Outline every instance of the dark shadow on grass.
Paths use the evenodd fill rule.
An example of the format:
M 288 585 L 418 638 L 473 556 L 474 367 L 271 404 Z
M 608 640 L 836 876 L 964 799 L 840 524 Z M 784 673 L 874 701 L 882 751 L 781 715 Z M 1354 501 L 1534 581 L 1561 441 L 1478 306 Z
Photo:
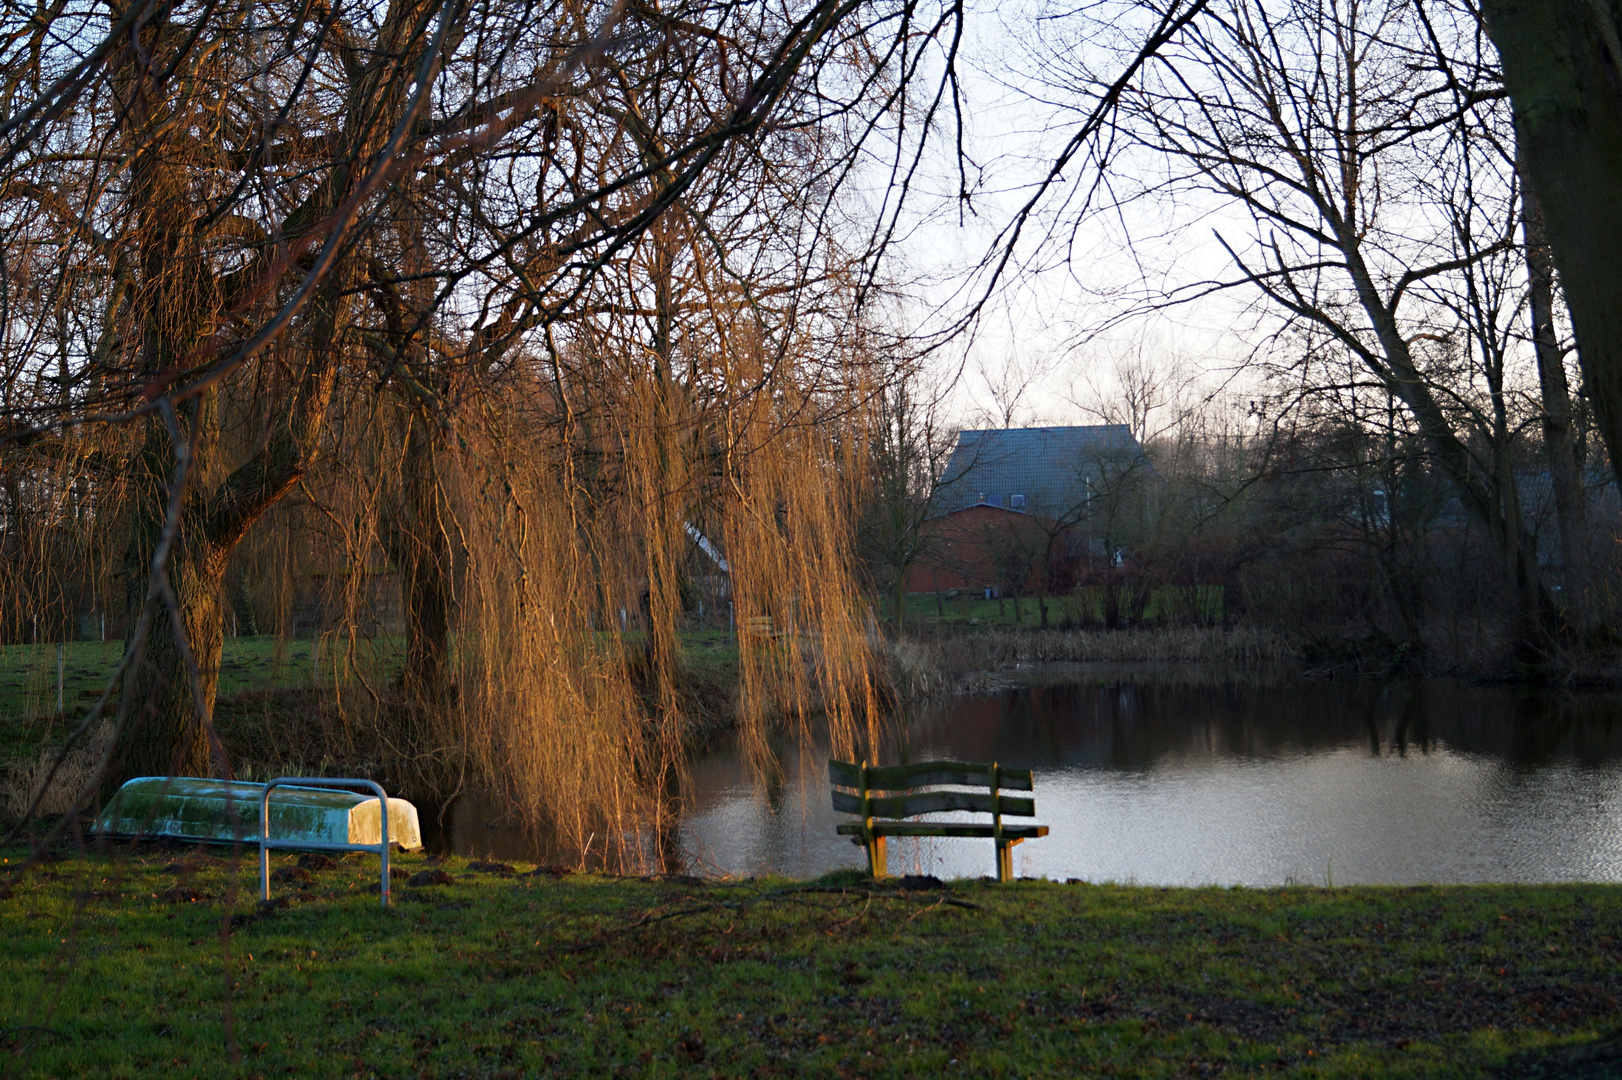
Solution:
M 1571 1041 L 1552 1049 L 1514 1055 L 1499 1075 L 1512 1080 L 1622 1080 L 1622 1028 L 1596 1037 Z

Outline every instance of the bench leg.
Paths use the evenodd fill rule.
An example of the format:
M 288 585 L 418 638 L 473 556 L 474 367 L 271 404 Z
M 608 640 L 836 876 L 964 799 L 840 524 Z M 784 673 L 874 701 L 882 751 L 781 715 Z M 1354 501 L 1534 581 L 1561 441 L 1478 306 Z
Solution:
M 1018 839 L 1006 840 L 997 847 L 998 881 L 1003 882 L 1013 880 L 1012 857 L 1012 848 L 1025 841 L 1023 837 Z
M 867 845 L 870 877 L 874 879 L 882 879 L 887 877 L 887 864 L 886 837 L 882 836 L 871 837 Z

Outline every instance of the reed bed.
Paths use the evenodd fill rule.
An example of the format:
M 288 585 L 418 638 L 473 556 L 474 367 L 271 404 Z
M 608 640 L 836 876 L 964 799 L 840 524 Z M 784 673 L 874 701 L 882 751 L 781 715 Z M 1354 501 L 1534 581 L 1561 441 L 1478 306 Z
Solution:
M 34 756 L 0 765 L 0 820 L 11 821 L 20 819 L 37 798 L 37 814 L 56 815 L 71 812 L 75 798 L 93 776 L 98 747 L 70 750 L 57 766 L 57 753 L 54 748 L 43 749 Z
M 909 696 L 949 693 L 984 683 L 984 677 L 1027 664 L 1076 662 L 1255 662 L 1296 659 L 1301 656 L 1302 643 L 1291 634 L 1268 628 L 1242 625 L 1231 627 L 1172 626 L 1117 630 L 1055 629 L 1029 632 L 993 631 L 966 634 L 935 642 L 904 640 L 894 643 L 888 652 L 895 683 Z

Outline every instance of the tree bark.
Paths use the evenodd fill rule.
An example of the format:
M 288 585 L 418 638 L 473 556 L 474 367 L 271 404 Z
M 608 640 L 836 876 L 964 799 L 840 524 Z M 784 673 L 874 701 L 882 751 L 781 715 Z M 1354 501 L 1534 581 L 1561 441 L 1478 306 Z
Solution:
M 146 653 L 122 687 L 134 718 L 121 734 L 116 769 L 106 778 L 110 783 L 122 775 L 225 775 L 224 754 L 211 747 L 210 717 L 217 681 L 223 627 L 218 594 L 224 565 L 209 537 L 207 499 L 200 491 L 217 449 L 218 427 L 212 390 L 176 407 L 177 434 L 156 413 L 146 417 L 144 443 L 135 463 L 135 493 L 126 567 L 143 603 L 151 586 L 154 556 L 162 541 L 180 450 L 173 435 L 189 441 L 190 468 L 182 493 L 182 512 L 166 565 L 157 569 L 167 577 L 174 604 L 157 606 Z M 209 330 L 219 305 L 218 286 L 191 226 L 195 207 L 184 153 L 165 136 L 166 92 L 138 55 L 145 49 L 167 58 L 176 29 L 162 15 L 123 51 L 114 81 L 129 99 L 130 194 L 140 289 L 141 378 L 154 378 L 180 364 Z M 177 635 L 184 635 L 193 663 L 188 662 Z
M 1568 618 L 1581 629 L 1589 606 L 1589 537 L 1585 490 L 1573 427 L 1574 412 L 1564 365 L 1554 324 L 1554 265 L 1545 234 L 1542 209 L 1534 189 L 1523 179 L 1522 195 L 1525 247 L 1530 285 L 1530 315 L 1543 404 L 1542 433 L 1549 468 L 1559 530 L 1564 571 L 1563 585 Z
M 1584 379 L 1617 478 L 1622 483 L 1622 263 L 1616 255 L 1622 248 L 1622 49 L 1617 31 L 1622 18 L 1615 0 L 1484 0 L 1483 13 L 1501 59 L 1505 85 L 1510 93 L 1521 160 L 1542 205 L 1549 244 L 1573 322 Z
M 401 676 L 406 690 L 421 702 L 432 705 L 443 704 L 450 691 L 449 666 L 449 638 L 451 629 L 453 565 L 447 530 L 448 509 L 439 472 L 439 439 L 431 418 L 419 414 L 409 417 L 406 435 L 401 518 L 397 524 L 397 558 L 401 571 L 406 637 L 406 662 Z
M 444 473 L 449 434 L 444 413 L 451 406 L 451 368 L 438 362 L 430 340 L 434 306 L 433 257 L 428 241 L 425 218 L 427 202 L 415 184 L 408 184 L 392 201 L 400 253 L 397 270 L 375 262 L 373 288 L 384 295 L 393 362 L 402 381 L 397 398 L 403 425 L 400 499 L 394 521 L 394 557 L 400 569 L 407 656 L 400 681 L 410 698 L 433 713 L 448 706 L 452 689 L 450 674 L 450 638 L 454 599 L 454 565 L 449 533 L 452 526 Z M 428 736 L 429 745 L 413 747 L 420 753 L 432 752 L 438 739 Z
M 219 597 L 225 560 L 207 538 L 205 502 L 192 486 L 184 497 L 179 533 L 171 547 L 166 571 L 176 610 L 160 604 L 154 613 L 147 649 L 139 666 L 126 679 L 123 692 L 132 705 L 114 776 L 228 776 L 228 766 L 209 725 L 218 682 L 224 623 Z M 143 596 L 134 598 L 137 608 L 143 599 L 155 551 L 163 538 L 176 455 L 167 427 L 156 416 L 148 419 L 145 443 L 136 461 L 134 522 L 128 559 L 131 581 L 143 584 Z M 195 664 L 195 673 L 178 643 L 174 614 Z
M 207 490 L 199 462 L 184 494 L 178 532 L 165 567 L 192 660 L 189 664 L 176 638 L 173 617 L 165 605 L 156 610 L 145 658 L 127 679 L 123 692 L 131 703 L 134 721 L 122 735 L 108 783 L 136 775 L 229 775 L 229 768 L 211 726 L 223 641 L 222 582 L 230 555 L 255 520 L 299 480 L 311 461 L 334 383 L 339 288 L 329 285 L 316 303 L 312 329 L 317 343 L 310 351 L 302 378 L 285 400 L 263 448 L 218 485 Z M 132 582 L 149 583 L 153 557 L 165 526 L 177 452 L 162 420 L 152 416 L 136 467 L 135 514 L 127 564 Z M 203 460 L 219 438 L 206 395 L 179 412 L 184 423 L 201 426 L 195 443 Z
M 181 626 L 160 606 L 143 660 L 127 679 L 124 691 L 135 721 L 122 735 L 107 783 L 136 772 L 225 775 L 229 768 L 210 726 L 223 639 L 222 578 L 230 554 L 256 520 L 303 476 L 316 454 L 348 323 L 350 259 L 339 258 L 316 289 L 298 325 L 274 346 L 293 375 L 273 405 L 262 445 L 222 481 L 213 475 L 220 442 L 212 389 L 182 400 L 176 407 L 181 437 L 189 439 L 192 457 L 178 532 L 165 567 Z M 129 204 L 135 227 L 127 240 L 138 274 L 133 332 L 141 344 L 140 375 L 174 377 L 206 335 L 217 332 L 225 284 L 215 273 L 203 216 L 211 203 L 203 197 L 212 165 L 195 154 L 185 111 L 193 105 L 171 78 L 176 51 L 189 47 L 190 34 L 170 24 L 163 8 L 112 61 L 113 85 L 128 106 L 122 127 L 130 157 Z M 283 221 L 283 237 L 292 241 L 342 206 L 358 179 L 354 163 L 369 160 L 388 134 L 378 102 L 410 77 L 416 60 L 383 49 L 366 68 L 355 67 L 333 165 L 318 188 Z M 177 456 L 168 426 L 153 416 L 137 467 L 134 525 L 128 550 L 131 582 L 147 582 L 164 525 Z M 383 37 L 397 45 L 414 9 L 392 4 Z M 241 277 L 272 266 L 277 253 L 267 247 Z M 186 632 L 195 672 L 176 639 L 177 629 Z

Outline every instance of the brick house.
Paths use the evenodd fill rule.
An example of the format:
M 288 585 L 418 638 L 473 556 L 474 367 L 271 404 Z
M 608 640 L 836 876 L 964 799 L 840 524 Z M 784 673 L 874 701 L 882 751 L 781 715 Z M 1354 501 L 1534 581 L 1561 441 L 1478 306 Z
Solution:
M 1120 558 L 1097 533 L 1101 506 L 1119 507 L 1123 492 L 1155 473 L 1138 442 L 1123 424 L 963 431 L 932 499 L 934 514 L 923 524 L 923 554 L 908 570 L 906 588 L 910 593 L 953 589 L 1063 592 L 1072 587 L 1086 562 Z

